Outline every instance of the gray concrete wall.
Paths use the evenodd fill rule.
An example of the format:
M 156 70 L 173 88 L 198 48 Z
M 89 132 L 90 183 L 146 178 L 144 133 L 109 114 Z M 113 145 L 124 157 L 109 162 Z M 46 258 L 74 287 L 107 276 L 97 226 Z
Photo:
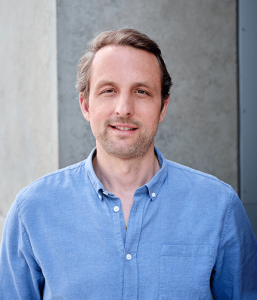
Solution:
M 0 238 L 5 217 L 19 190 L 43 175 L 58 168 L 57 95 L 56 35 L 56 6 L 55 1 L 45 0 L 41 1 L 29 0 L 8 0 L 0 2 L 0 38 L 1 44 L 0 67 L 0 137 L 1 141 L 0 146 Z
M 59 159 L 61 167 L 83 160 L 89 153 L 95 144 L 89 125 L 82 117 L 75 88 L 77 61 L 84 51 L 86 43 L 97 31 L 127 26 L 135 28 L 147 34 L 159 43 L 174 83 L 171 92 L 171 100 L 166 119 L 159 130 L 155 143 L 167 158 L 214 175 L 238 189 L 237 100 L 236 38 L 236 1 L 230 0 L 162 0 L 158 1 L 152 0 L 131 1 L 119 0 L 98 0 L 94 1 L 76 0 L 58 0 L 57 5 L 58 93 L 59 101 L 59 136 L 60 154 Z

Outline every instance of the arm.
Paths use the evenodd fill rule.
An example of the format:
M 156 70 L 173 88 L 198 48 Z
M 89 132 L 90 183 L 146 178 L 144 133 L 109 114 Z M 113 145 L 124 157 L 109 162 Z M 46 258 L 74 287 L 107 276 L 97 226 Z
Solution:
M 241 202 L 236 193 L 233 192 L 230 205 L 224 220 L 224 228 L 221 237 L 220 245 L 215 265 L 211 279 L 211 288 L 214 299 L 228 299 L 239 300 L 243 299 L 252 300 L 257 299 L 257 242 L 252 229 L 248 218 Z
M 27 231 L 22 222 L 18 212 L 18 203 L 16 199 L 7 216 L 4 229 L 0 252 L 0 299 L 7 300 L 14 300 L 43 299 L 44 279 L 40 268 L 34 256 Z

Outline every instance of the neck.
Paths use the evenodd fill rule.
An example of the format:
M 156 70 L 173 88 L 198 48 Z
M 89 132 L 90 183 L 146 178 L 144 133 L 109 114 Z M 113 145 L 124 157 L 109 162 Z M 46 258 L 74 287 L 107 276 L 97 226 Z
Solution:
M 122 159 L 112 156 L 105 152 L 103 148 L 99 145 L 97 145 L 97 153 L 93 160 L 93 166 L 96 174 L 99 179 L 102 183 L 106 190 L 116 195 L 117 196 L 121 194 L 129 193 L 134 194 L 136 189 L 150 181 L 160 168 L 158 160 L 154 152 L 154 146 L 153 143 L 147 152 L 143 157 L 134 158 L 130 159 Z

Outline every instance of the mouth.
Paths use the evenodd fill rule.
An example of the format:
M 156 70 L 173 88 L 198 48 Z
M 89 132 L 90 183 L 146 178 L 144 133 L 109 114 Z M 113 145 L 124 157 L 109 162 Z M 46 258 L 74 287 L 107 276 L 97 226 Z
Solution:
M 110 127 L 113 127 L 111 128 L 123 131 L 132 131 L 137 129 L 138 128 L 128 127 L 118 126 L 114 126 L 110 125 Z

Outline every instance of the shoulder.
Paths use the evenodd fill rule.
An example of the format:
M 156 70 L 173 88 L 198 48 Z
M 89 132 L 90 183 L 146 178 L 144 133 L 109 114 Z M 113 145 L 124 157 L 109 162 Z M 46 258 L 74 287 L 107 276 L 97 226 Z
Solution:
M 205 190 L 213 191 L 213 193 L 226 193 L 230 194 L 235 192 L 231 186 L 220 180 L 216 177 L 211 175 L 194 169 L 175 162 L 169 160 L 164 158 L 163 154 L 155 147 L 155 150 L 159 160 L 164 167 L 163 172 L 165 175 L 166 179 L 165 181 L 168 186 L 172 186 L 173 190 L 179 189 L 180 190 L 187 189 L 185 190 L 197 192 L 200 194 Z
M 216 177 L 209 174 L 207 174 L 168 160 L 166 160 L 167 166 L 167 184 L 172 186 L 174 190 L 179 190 L 181 193 L 189 195 L 191 199 L 193 199 L 198 202 L 202 202 L 203 205 L 207 205 L 208 202 L 211 207 L 215 207 L 217 205 L 221 205 L 225 210 L 232 206 L 236 203 L 241 202 L 237 194 L 233 188 L 228 184 L 220 180 Z
M 67 167 L 53 172 L 46 175 L 36 180 L 26 187 L 21 190 L 18 194 L 15 201 L 18 209 L 21 212 L 29 206 L 33 208 L 34 207 L 39 207 L 42 205 L 46 205 L 50 200 L 51 205 L 60 201 L 63 201 L 74 190 L 78 190 L 78 187 L 85 183 L 86 178 L 85 165 L 86 160 Z
M 199 185 L 197 184 L 203 185 L 207 187 L 213 187 L 211 186 L 219 187 L 223 189 L 231 191 L 232 190 L 233 190 L 231 186 L 220 180 L 216 177 L 212 175 L 199 171 L 172 161 L 166 160 L 168 171 L 168 176 L 171 177 L 176 177 L 178 180 L 182 180 L 192 185 Z
M 226 188 L 231 188 L 231 186 L 220 180 L 216 177 L 212 175 L 202 172 L 186 166 L 180 164 L 172 161 L 166 160 L 167 165 L 168 169 L 168 172 L 172 172 L 178 176 L 180 176 L 184 179 L 188 178 L 189 179 L 194 182 L 204 182 L 211 185 L 213 184 L 215 185 L 219 185 Z
M 60 188 L 64 186 L 67 184 L 71 183 L 72 179 L 79 177 L 84 170 L 85 166 L 85 161 L 83 161 L 78 163 L 59 170 L 47 174 L 31 183 L 31 184 L 24 188 L 19 192 L 18 197 L 23 197 L 21 196 L 26 195 L 36 190 L 39 191 L 41 190 L 44 191 L 47 189 Z

